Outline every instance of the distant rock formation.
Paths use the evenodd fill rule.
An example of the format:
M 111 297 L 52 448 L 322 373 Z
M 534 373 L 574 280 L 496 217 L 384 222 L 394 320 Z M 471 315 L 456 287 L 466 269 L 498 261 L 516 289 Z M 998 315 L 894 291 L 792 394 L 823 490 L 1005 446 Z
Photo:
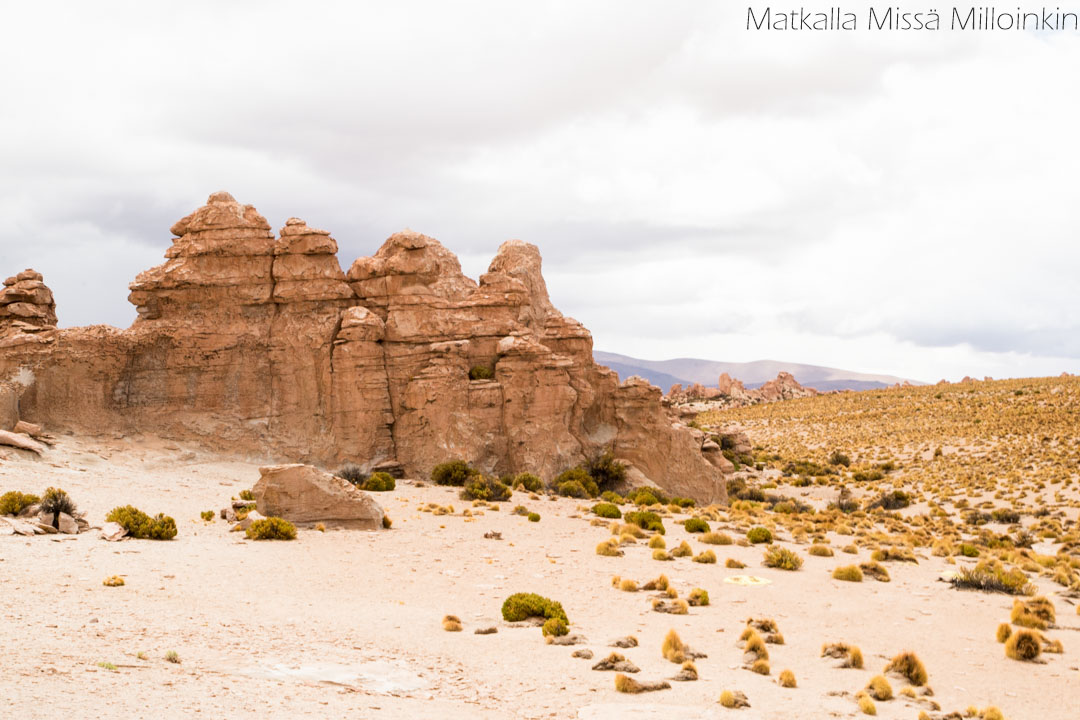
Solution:
M 617 374 L 593 362 L 591 334 L 578 322 L 559 313 L 548 298 L 537 247 L 517 240 L 504 243 L 478 283 L 463 275 L 457 258 L 434 239 L 409 230 L 392 235 L 372 257 L 360 258 L 343 274 L 331 236 L 292 217 L 276 236 L 256 209 L 221 191 L 171 228 L 175 236 L 163 264 L 139 274 L 129 288 L 139 316 L 128 330 L 99 326 L 56 330 L 52 296 L 37 274 L 21 273 L 4 292 L 13 299 L 0 308 L 0 337 L 38 337 L 37 341 L 0 342 L 0 378 L 30 378 L 17 399 L 20 416 L 49 428 L 92 432 L 153 433 L 234 452 L 325 465 L 349 461 L 365 467 L 398 468 L 419 477 L 444 460 L 461 457 L 491 473 L 532 472 L 549 477 L 607 449 L 629 465 L 633 483 L 653 482 L 671 493 L 709 502 L 727 499 L 720 463 L 703 451 L 696 433 L 672 420 L 660 405 L 661 391 L 637 377 L 619 384 Z
M 812 396 L 819 394 L 816 389 L 803 387 L 790 373 L 781 371 L 776 378 L 765 383 L 757 389 L 746 389 L 741 381 L 731 378 L 726 372 L 720 376 L 716 388 L 707 388 L 695 383 L 684 390 L 680 385 L 673 386 L 665 398 L 666 404 L 678 407 L 690 407 L 695 413 L 707 409 L 744 406 Z

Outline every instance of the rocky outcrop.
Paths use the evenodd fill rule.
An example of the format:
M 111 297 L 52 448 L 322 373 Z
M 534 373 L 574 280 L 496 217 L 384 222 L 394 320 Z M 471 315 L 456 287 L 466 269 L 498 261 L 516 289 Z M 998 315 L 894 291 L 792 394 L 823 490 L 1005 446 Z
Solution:
M 44 284 L 42 275 L 32 269 L 26 269 L 15 276 L 7 278 L 0 293 L 0 347 L 21 345 L 27 343 L 49 343 L 54 338 L 57 322 L 54 298 L 50 289 Z
M 382 528 L 384 511 L 369 493 L 360 490 L 347 481 L 312 466 L 300 464 L 260 467 L 260 478 L 252 489 L 258 512 L 267 517 L 275 516 L 299 523 L 324 522 L 372 530 Z
M 680 385 L 673 386 L 665 398 L 665 403 L 683 411 L 689 415 L 710 409 L 732 407 L 742 407 L 751 405 L 812 396 L 819 394 L 816 389 L 804 387 L 789 373 L 781 371 L 776 378 L 755 389 L 746 389 L 742 382 L 724 373 L 719 377 L 717 388 L 705 387 L 695 383 L 684 390 Z
M 659 390 L 636 378 L 620 384 L 616 373 L 593 363 L 590 332 L 552 306 L 542 275 L 538 248 L 517 240 L 505 242 L 478 282 L 465 276 L 456 257 L 434 239 L 409 230 L 392 235 L 373 256 L 358 259 L 343 274 L 331 235 L 292 217 L 275 237 L 265 217 L 223 192 L 211 195 L 206 205 L 176 223 L 165 263 L 139 274 L 129 289 L 139 315 L 129 330 L 100 326 L 49 331 L 53 340 L 0 349 L 0 381 L 19 372 L 32 379 L 18 400 L 22 418 L 57 429 L 91 432 L 153 433 L 230 451 L 330 466 L 345 461 L 422 476 L 445 459 L 462 458 L 492 473 L 530 471 L 548 477 L 608 449 L 631 466 L 631 477 L 707 503 L 726 499 L 721 471 L 702 454 L 701 443 L 662 410 Z

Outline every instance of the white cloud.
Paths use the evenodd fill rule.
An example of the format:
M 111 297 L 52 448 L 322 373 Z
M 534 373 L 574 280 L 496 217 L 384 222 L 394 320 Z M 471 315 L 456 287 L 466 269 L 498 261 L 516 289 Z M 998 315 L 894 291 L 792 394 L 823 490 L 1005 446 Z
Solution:
M 502 240 L 515 236 L 540 244 L 554 301 L 592 329 L 599 348 L 655 358 L 680 355 L 739 361 L 768 357 L 920 378 L 1046 374 L 1080 369 L 1074 273 L 1080 257 L 1071 229 L 1080 141 L 1072 130 L 1079 103 L 1071 88 L 1080 63 L 1076 36 L 1029 34 L 747 34 L 744 5 L 722 4 L 414 2 L 374 5 L 188 2 L 68 4 L 62 11 L 27 2 L 5 13 L 15 31 L 0 49 L 6 108 L 0 119 L 0 271 L 33 266 L 47 275 L 63 324 L 128 323 L 127 284 L 140 269 L 161 261 L 170 225 L 219 188 L 257 206 L 277 228 L 292 214 L 334 231 L 343 267 L 405 225 L 433 235 L 461 254 L 465 270 L 477 276 Z

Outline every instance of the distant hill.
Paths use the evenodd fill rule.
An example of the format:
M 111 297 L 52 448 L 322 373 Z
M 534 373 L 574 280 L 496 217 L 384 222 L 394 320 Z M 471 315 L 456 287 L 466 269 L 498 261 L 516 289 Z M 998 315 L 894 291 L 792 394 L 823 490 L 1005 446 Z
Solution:
M 694 383 L 715 387 L 719 376 L 726 371 L 734 379 L 741 380 L 747 388 L 755 388 L 772 379 L 781 371 L 790 372 L 801 385 L 822 391 L 837 390 L 867 390 L 881 388 L 904 382 L 904 378 L 887 375 L 859 373 L 835 368 L 770 360 L 762 360 L 745 363 L 723 362 L 691 358 L 681 358 L 657 361 L 645 360 L 608 352 L 594 351 L 595 361 L 614 369 L 622 380 L 632 375 L 639 375 L 666 392 L 675 382 L 685 386 Z M 919 386 L 925 383 L 908 381 Z

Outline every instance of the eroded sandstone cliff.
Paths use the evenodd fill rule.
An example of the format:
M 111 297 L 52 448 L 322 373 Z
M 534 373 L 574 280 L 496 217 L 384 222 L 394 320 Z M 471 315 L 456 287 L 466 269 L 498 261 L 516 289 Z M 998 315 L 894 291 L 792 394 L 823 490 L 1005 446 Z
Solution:
M 608 448 L 631 466 L 630 477 L 704 502 L 725 500 L 724 482 L 714 453 L 702 454 L 702 438 L 674 421 L 662 410 L 660 390 L 635 377 L 621 384 L 614 372 L 593 362 L 590 332 L 550 304 L 537 247 L 517 240 L 504 243 L 478 283 L 465 276 L 456 257 L 435 240 L 410 230 L 392 235 L 372 257 L 360 258 L 343 274 L 333 238 L 293 217 L 275 238 L 266 219 L 222 191 L 171 228 L 175 236 L 164 264 L 141 273 L 129 289 L 139 317 L 126 331 L 104 326 L 56 330 L 51 295 L 37 274 L 22 273 L 5 291 L 38 299 L 37 309 L 18 307 L 18 321 L 0 312 L 0 379 L 20 377 L 18 408 L 21 416 L 55 429 L 155 433 L 225 450 L 330 465 L 348 460 L 369 468 L 379 466 L 424 476 L 436 462 L 461 457 L 492 473 L 533 471 L 547 478 Z

